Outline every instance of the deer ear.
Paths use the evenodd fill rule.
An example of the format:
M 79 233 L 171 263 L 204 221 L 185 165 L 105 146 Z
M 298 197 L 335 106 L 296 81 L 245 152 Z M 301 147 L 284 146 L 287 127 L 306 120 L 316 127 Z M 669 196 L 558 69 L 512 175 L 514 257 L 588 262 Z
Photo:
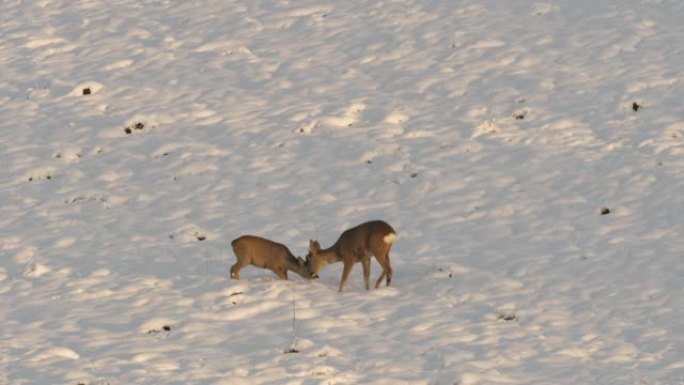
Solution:
M 306 265 L 305 261 L 300 257 L 298 255 L 297 260 L 297 261 L 300 267 L 302 267 Z

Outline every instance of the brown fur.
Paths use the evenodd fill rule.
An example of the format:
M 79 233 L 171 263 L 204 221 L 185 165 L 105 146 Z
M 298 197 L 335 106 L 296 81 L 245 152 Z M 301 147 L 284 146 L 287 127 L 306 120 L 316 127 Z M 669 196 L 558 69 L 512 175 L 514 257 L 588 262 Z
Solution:
M 386 278 L 386 283 L 389 287 L 392 277 L 392 269 L 390 265 L 389 252 L 397 234 L 390 225 L 380 219 L 360 224 L 343 232 L 337 241 L 330 248 L 322 249 L 317 241 L 311 240 L 307 260 L 311 270 L 311 274 L 314 278 L 322 267 L 328 264 L 342 261 L 344 265 L 343 272 L 339 286 L 339 291 L 343 290 L 354 263 L 362 262 L 364 279 L 367 291 L 369 289 L 370 267 L 370 257 L 374 256 L 384 271 L 377 281 L 375 287 L 379 287 L 383 279 Z
M 232 279 L 239 279 L 239 271 L 246 266 L 250 265 L 271 270 L 281 279 L 288 279 L 288 270 L 292 271 L 305 278 L 310 279 L 311 277 L 308 267 L 302 258 L 295 257 L 285 245 L 263 238 L 251 235 L 244 235 L 230 242 L 237 261 L 230 269 Z

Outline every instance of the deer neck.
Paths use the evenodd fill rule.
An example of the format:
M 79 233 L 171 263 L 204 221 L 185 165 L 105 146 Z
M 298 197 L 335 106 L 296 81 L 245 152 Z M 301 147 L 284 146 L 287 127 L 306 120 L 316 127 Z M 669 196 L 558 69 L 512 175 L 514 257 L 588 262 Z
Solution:
M 338 251 L 336 245 L 334 245 L 326 249 L 321 250 L 319 254 L 320 258 L 322 258 L 325 263 L 325 264 L 329 264 L 339 262 L 343 260 L 342 256 Z

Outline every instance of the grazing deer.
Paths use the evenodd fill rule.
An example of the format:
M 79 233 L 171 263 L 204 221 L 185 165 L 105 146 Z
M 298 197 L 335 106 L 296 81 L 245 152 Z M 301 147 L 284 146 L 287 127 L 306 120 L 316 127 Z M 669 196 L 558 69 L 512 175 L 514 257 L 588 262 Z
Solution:
M 323 266 L 340 261 L 344 264 L 343 272 L 339 286 L 339 292 L 343 290 L 354 263 L 361 262 L 363 267 L 363 272 L 366 288 L 369 289 L 370 267 L 370 257 L 374 256 L 384 271 L 377 281 L 375 286 L 377 289 L 386 276 L 386 283 L 389 287 L 392 277 L 392 269 L 390 265 L 389 252 L 392 245 L 396 238 L 396 233 L 390 225 L 380 220 L 373 220 L 344 231 L 336 242 L 330 247 L 326 249 L 321 249 L 320 244 L 314 240 L 310 240 L 309 252 L 306 257 L 306 262 L 309 267 L 312 278 L 318 278 L 317 274 Z
M 279 278 L 284 280 L 288 279 L 288 269 L 307 279 L 311 279 L 311 275 L 309 271 L 308 265 L 301 257 L 295 257 L 285 245 L 271 241 L 267 239 L 251 235 L 244 235 L 231 242 L 232 249 L 237 259 L 236 263 L 232 265 L 230 270 L 232 279 L 239 279 L 239 271 L 247 265 L 252 265 L 261 268 L 265 268 L 274 272 Z

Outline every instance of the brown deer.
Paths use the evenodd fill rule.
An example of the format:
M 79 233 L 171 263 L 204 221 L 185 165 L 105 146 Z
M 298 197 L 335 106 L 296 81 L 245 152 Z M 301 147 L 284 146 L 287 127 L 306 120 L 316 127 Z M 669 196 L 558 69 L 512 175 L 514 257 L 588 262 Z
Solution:
M 232 279 L 239 279 L 239 271 L 246 266 L 251 265 L 261 268 L 265 268 L 274 272 L 279 278 L 284 280 L 288 279 L 288 269 L 307 279 L 311 279 L 311 275 L 309 271 L 308 265 L 301 257 L 295 257 L 285 245 L 263 238 L 251 235 L 244 235 L 231 242 L 232 249 L 237 259 L 236 263 L 232 265 L 230 270 Z
M 339 288 L 340 293 L 343 289 L 354 264 L 361 261 L 363 268 L 363 272 L 366 289 L 369 290 L 370 266 L 370 257 L 374 256 L 384 271 L 377 281 L 375 287 L 379 287 L 383 279 L 386 278 L 386 285 L 389 286 L 392 278 L 392 269 L 390 265 L 389 254 L 390 249 L 396 238 L 396 233 L 390 225 L 380 219 L 360 224 L 343 232 L 337 241 L 330 247 L 326 249 L 321 249 L 320 244 L 314 240 L 310 240 L 309 252 L 306 257 L 306 264 L 310 267 L 311 278 L 318 278 L 317 274 L 324 265 L 342 261 L 344 266 Z

